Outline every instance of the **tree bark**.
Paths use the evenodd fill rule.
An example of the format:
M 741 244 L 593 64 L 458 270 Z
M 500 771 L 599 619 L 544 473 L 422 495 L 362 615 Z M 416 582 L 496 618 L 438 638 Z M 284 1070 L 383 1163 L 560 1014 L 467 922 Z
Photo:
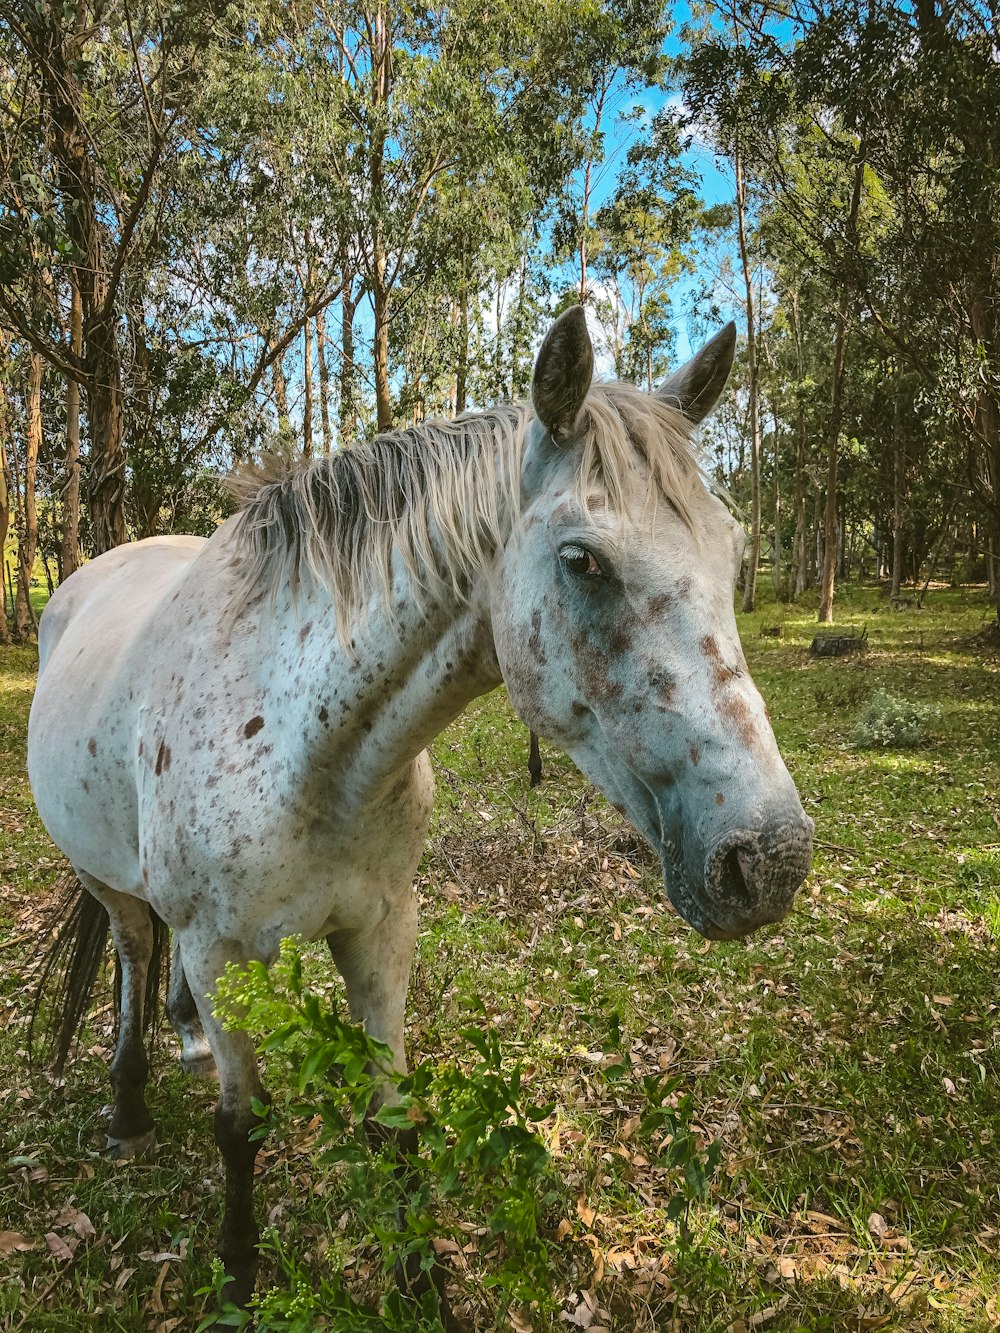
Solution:
M 850 299 L 850 286 L 846 271 L 842 277 L 836 320 L 834 359 L 832 373 L 831 407 L 828 430 L 827 485 L 824 524 L 824 556 L 818 616 L 819 623 L 832 623 L 838 551 L 838 504 L 837 489 L 839 454 L 839 438 L 842 416 L 843 385 Z M 864 175 L 865 160 L 862 152 L 855 168 L 851 203 L 846 225 L 847 245 L 854 244 Z
M 373 136 L 370 158 L 370 184 L 372 207 L 372 297 L 374 326 L 373 333 L 373 373 L 375 385 L 377 429 L 381 432 L 391 429 L 393 423 L 389 365 L 388 327 L 390 308 L 390 292 L 385 233 L 384 131 Z M 380 0 L 375 9 L 372 48 L 373 101 L 378 108 L 386 106 L 389 100 L 391 82 L 389 32 L 384 0 Z
M 580 271 L 579 292 L 579 304 L 585 304 L 588 294 L 587 247 L 587 232 L 589 225 L 589 206 L 591 187 L 592 161 L 588 158 L 585 169 L 584 190 L 582 206 L 581 227 L 579 250 L 579 267 Z M 598 127 L 600 122 L 598 115 Z
M 389 310 L 389 294 L 385 282 L 386 264 L 384 251 L 379 243 L 374 268 L 373 308 L 374 322 L 373 349 L 373 373 L 375 382 L 377 427 L 380 432 L 390 430 L 393 423 L 389 368 L 388 328 Z
M 891 599 L 898 599 L 900 595 L 903 570 L 904 485 L 905 468 L 901 426 L 902 416 L 902 371 L 900 362 L 897 357 L 894 393 L 892 440 L 893 486 L 892 537 L 893 550 L 891 584 Z
M 6 587 L 3 577 L 3 555 L 10 519 L 10 496 L 11 484 L 5 442 L 9 432 L 9 415 L 6 386 L 0 381 L 0 643 L 8 643 L 10 636 L 8 621 Z
M 303 451 L 306 458 L 311 458 L 313 454 L 313 395 L 312 372 L 312 332 L 311 321 L 307 318 L 303 327 L 303 384 L 304 388 L 303 409 Z
M 775 409 L 772 414 L 774 437 L 773 457 L 774 461 L 774 530 L 773 553 L 773 583 L 776 600 L 781 600 L 783 591 L 783 557 L 781 527 L 780 447 L 779 415 Z
M 325 330 L 325 314 L 321 310 L 316 319 L 316 342 L 319 377 L 321 425 L 324 457 L 330 457 L 332 448 L 332 435 L 329 405 L 329 367 L 327 359 L 327 342 Z
M 29 389 L 27 403 L 27 420 L 23 490 L 17 560 L 18 576 L 14 616 L 14 638 L 19 642 L 25 642 L 31 635 L 35 623 L 30 601 L 30 581 L 37 549 L 38 527 L 36 501 L 37 462 L 42 438 L 41 396 L 42 378 L 42 360 L 38 352 L 31 355 Z
M 1000 624 L 1000 580 L 997 576 L 996 562 L 1000 557 L 1000 332 L 995 301 L 989 299 L 983 291 L 978 291 L 969 303 L 968 309 L 971 332 L 981 352 L 985 368 L 973 413 L 973 443 L 981 465 L 973 473 L 974 486 L 985 508 L 992 556 L 991 590 L 998 620 Z
M 354 289 L 354 276 L 345 257 L 343 268 L 341 340 L 341 361 L 339 379 L 339 434 L 341 447 L 349 447 L 357 438 L 358 428 L 356 402 L 356 377 L 354 331 L 354 322 L 358 301 Z
M 66 447 L 64 457 L 64 481 L 62 489 L 62 514 L 59 568 L 61 581 L 67 578 L 79 567 L 80 442 L 80 387 L 74 379 L 68 379 L 66 397 Z M 70 340 L 71 350 L 79 356 L 82 349 L 82 306 L 76 272 L 71 269 Z
M 467 400 L 467 385 L 469 358 L 468 285 L 463 271 L 458 304 L 458 352 L 456 372 L 455 410 L 456 416 L 466 410 Z
M 742 608 L 744 612 L 753 611 L 755 606 L 757 574 L 760 560 L 761 540 L 761 444 L 755 313 L 752 270 L 749 252 L 746 224 L 746 193 L 742 154 L 738 142 L 735 151 L 736 195 L 739 248 L 745 288 L 747 328 L 747 383 L 750 432 L 751 470 L 751 532 L 750 555 L 746 570 Z
M 103 226 L 97 212 L 97 186 L 81 109 L 85 103 L 75 70 L 83 49 L 80 11 L 72 34 L 65 34 L 54 16 L 36 31 L 41 51 L 39 66 L 52 129 L 52 147 L 60 189 L 71 205 L 66 210 L 67 229 L 82 260 L 75 269 L 81 303 L 83 359 L 87 383 L 90 454 L 86 486 L 94 549 L 98 554 L 126 541 L 122 374 L 112 279 L 105 262 Z
M 287 390 L 282 357 L 278 355 L 272 365 L 272 379 L 278 426 L 279 438 L 284 442 L 290 434 L 290 423 L 288 411 Z
M 796 436 L 794 488 L 795 533 L 793 538 L 792 561 L 795 573 L 790 573 L 790 586 L 794 597 L 800 596 L 808 586 L 809 568 L 807 544 L 806 489 L 805 467 L 806 437 L 805 408 L 802 391 L 804 376 L 804 361 L 798 290 L 793 290 L 790 304 L 793 334 L 796 352 Z

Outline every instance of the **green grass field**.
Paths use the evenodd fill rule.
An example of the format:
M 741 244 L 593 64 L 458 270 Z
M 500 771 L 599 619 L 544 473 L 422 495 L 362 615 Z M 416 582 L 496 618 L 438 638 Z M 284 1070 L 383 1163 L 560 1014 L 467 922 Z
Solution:
M 814 867 L 792 916 L 773 934 L 738 943 L 706 944 L 668 908 L 651 855 L 564 759 L 543 749 L 547 779 L 535 793 L 526 785 L 526 737 L 500 690 L 480 701 L 434 745 L 440 796 L 421 872 L 422 930 L 411 991 L 410 1054 L 447 1054 L 467 1016 L 462 997 L 478 996 L 537 1100 L 557 1103 L 542 1127 L 558 1179 L 550 1210 L 555 1312 L 500 1308 L 491 1295 L 474 1219 L 464 1218 L 465 1252 L 452 1257 L 456 1297 L 477 1329 L 707 1330 L 982 1330 L 1000 1328 L 1000 1075 L 997 1031 L 1000 892 L 1000 652 L 972 641 L 989 616 L 981 589 L 934 590 L 925 610 L 891 611 L 873 588 L 840 593 L 839 622 L 869 628 L 870 652 L 855 660 L 810 660 L 815 607 L 774 607 L 740 619 L 747 655 L 818 838 Z M 221 1174 L 211 1137 L 212 1088 L 181 1076 L 170 1036 L 160 1040 L 150 1089 L 161 1149 L 153 1163 L 114 1164 L 101 1156 L 111 1033 L 107 985 L 64 1087 L 27 1065 L 24 1034 L 32 965 L 42 944 L 39 911 L 61 864 L 35 817 L 24 771 L 25 728 L 36 663 L 33 649 L 0 650 L 0 1091 L 4 1172 L 0 1187 L 0 1330 L 193 1330 L 199 1322 L 221 1202 Z M 374 1244 L 355 1222 L 347 1172 L 316 1166 L 316 1125 L 286 1117 L 259 1157 L 258 1206 L 262 1220 L 319 1275 L 333 1262 L 369 1282 Z M 677 1182 L 633 1132 L 637 1107 L 601 1075 L 610 1012 L 620 1014 L 623 1052 L 636 1072 L 674 1072 L 692 1099 L 692 1124 L 702 1139 L 723 1144 L 722 1168 L 690 1218 L 696 1244 L 683 1250 L 666 1212 Z M 918 750 L 859 751 L 848 739 L 856 713 L 879 687 L 937 708 L 928 743 Z M 330 984 L 325 958 L 314 950 L 316 985 Z M 781 638 L 760 637 L 761 627 L 779 625 Z

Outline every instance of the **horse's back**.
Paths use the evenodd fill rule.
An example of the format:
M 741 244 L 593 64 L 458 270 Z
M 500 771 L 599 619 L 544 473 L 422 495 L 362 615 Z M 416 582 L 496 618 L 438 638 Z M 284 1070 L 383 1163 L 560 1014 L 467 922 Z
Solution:
M 70 625 L 93 617 L 102 622 L 110 618 L 124 627 L 140 619 L 205 546 L 206 539 L 192 536 L 162 536 L 116 547 L 82 566 L 58 588 L 43 611 L 39 626 L 39 671 L 43 672 Z M 113 652 L 113 643 L 104 642 L 104 650 Z

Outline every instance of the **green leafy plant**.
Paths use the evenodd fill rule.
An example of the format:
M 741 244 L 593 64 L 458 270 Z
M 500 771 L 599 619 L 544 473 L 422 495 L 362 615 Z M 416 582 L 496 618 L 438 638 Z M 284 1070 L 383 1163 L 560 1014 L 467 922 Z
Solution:
M 938 709 L 907 700 L 880 689 L 871 699 L 857 718 L 851 736 L 853 744 L 860 748 L 915 748 L 927 743 L 929 725 L 938 715 Z
M 292 1112 L 322 1119 L 321 1164 L 346 1163 L 355 1174 L 351 1189 L 372 1238 L 380 1245 L 385 1273 L 404 1260 L 429 1270 L 436 1258 L 432 1241 L 463 1215 L 474 1217 L 485 1233 L 480 1247 L 488 1261 L 480 1279 L 503 1309 L 512 1302 L 553 1306 L 550 1251 L 541 1222 L 547 1204 L 557 1196 L 550 1157 L 535 1128 L 553 1109 L 527 1099 L 519 1066 L 505 1068 L 497 1033 L 470 1026 L 460 1034 L 465 1048 L 461 1062 L 423 1062 L 405 1076 L 392 1071 L 390 1050 L 339 1016 L 335 1008 L 304 986 L 300 954 L 294 941 L 284 941 L 278 963 L 270 972 L 257 962 L 244 970 L 231 967 L 220 983 L 216 1003 L 228 1024 L 252 1031 L 273 1028 L 259 1048 L 271 1054 L 271 1076 L 287 1089 Z M 315 1281 L 272 1231 L 264 1241 L 288 1285 L 256 1297 L 254 1316 L 259 1329 L 306 1331 L 322 1316 L 324 1328 L 354 1333 L 370 1328 L 407 1331 L 440 1329 L 432 1295 L 419 1313 L 391 1290 L 380 1309 L 354 1300 L 336 1273 Z M 366 1129 L 366 1118 L 388 1131 L 379 1144 Z M 261 1104 L 262 1134 L 273 1111 Z M 228 1308 L 219 1318 L 233 1320 Z M 455 1227 L 463 1243 L 469 1238 Z

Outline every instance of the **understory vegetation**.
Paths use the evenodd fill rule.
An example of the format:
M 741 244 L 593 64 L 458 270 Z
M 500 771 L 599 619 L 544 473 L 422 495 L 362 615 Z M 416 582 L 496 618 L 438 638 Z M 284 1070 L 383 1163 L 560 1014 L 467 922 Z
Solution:
M 532 792 L 526 774 L 527 737 L 500 690 L 477 702 L 434 746 L 439 802 L 417 885 L 423 913 L 407 1031 L 425 1152 L 436 1191 L 424 1235 L 447 1269 L 452 1304 L 475 1330 L 703 1331 L 904 1329 L 972 1333 L 1000 1327 L 1000 1062 L 997 1047 L 997 952 L 1000 933 L 1000 655 L 995 636 L 979 636 L 992 609 L 985 588 L 933 588 L 924 608 L 893 609 L 877 587 L 843 590 L 842 624 L 868 628 L 869 652 L 846 659 L 810 659 L 816 603 L 766 604 L 740 621 L 749 663 L 817 834 L 815 865 L 790 918 L 771 933 L 729 944 L 704 942 L 667 905 L 652 853 L 566 761 L 543 746 L 545 782 Z M 24 771 L 25 727 L 38 658 L 31 646 L 0 649 L 0 1098 L 0 1330 L 195 1331 L 213 1312 L 212 1247 L 222 1208 L 222 1175 L 210 1128 L 215 1085 L 185 1079 L 166 1028 L 155 1045 L 150 1096 L 161 1146 L 155 1160 L 120 1164 L 102 1157 L 112 1031 L 110 972 L 98 982 L 93 1015 L 63 1085 L 28 1063 L 25 1044 L 32 971 L 47 937 L 42 915 L 62 863 L 37 822 Z M 258 1204 L 266 1240 L 261 1276 L 276 1327 L 332 1328 L 335 1291 L 361 1309 L 375 1307 L 388 1288 L 382 1244 L 395 1222 L 379 1200 L 377 1170 L 350 1131 L 331 1135 L 350 1098 L 316 1068 L 306 1080 L 294 1043 L 312 1038 L 287 1031 L 264 1058 L 275 1103 L 258 1166 Z M 309 946 L 270 989 L 257 977 L 258 1019 L 287 1017 L 298 986 L 321 998 L 321 1023 L 343 1012 L 342 989 L 323 950 Z M 852 728 L 882 690 L 929 718 L 919 748 L 855 744 Z M 439 1111 L 481 1134 L 464 1157 L 431 1133 Z M 519 1199 L 525 1211 L 498 1226 L 496 1209 Z

